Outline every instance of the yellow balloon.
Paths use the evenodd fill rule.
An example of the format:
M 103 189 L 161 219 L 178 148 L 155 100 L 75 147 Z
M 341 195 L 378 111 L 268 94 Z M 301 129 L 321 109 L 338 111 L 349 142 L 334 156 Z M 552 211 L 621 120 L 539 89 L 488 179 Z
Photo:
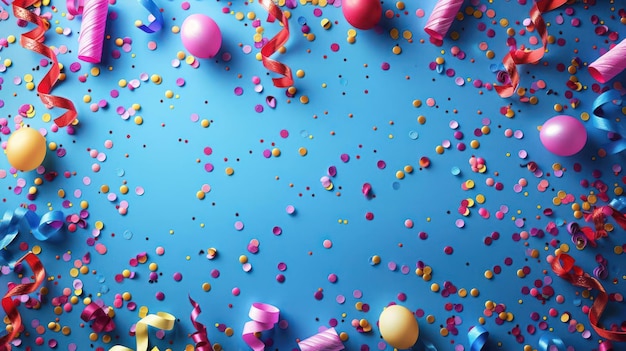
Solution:
M 419 329 L 417 321 L 412 312 L 405 307 L 398 305 L 393 305 L 386 307 L 380 315 L 378 324 L 381 335 L 386 342 L 393 347 L 399 349 L 408 349 L 416 344 L 419 334 Z
M 40 166 L 44 159 L 46 154 L 46 140 L 39 131 L 28 127 L 22 127 L 12 133 L 7 142 L 6 149 L 7 158 L 11 166 L 21 171 L 30 171 Z

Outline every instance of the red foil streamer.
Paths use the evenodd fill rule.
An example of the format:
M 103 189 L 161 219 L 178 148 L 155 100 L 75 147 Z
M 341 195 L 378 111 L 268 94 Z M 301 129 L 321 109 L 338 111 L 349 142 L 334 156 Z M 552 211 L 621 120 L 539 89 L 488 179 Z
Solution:
M 599 321 L 607 305 L 609 298 L 607 293 L 602 284 L 596 279 L 584 273 L 582 269 L 574 264 L 575 262 L 574 258 L 567 254 L 561 253 L 555 257 L 551 263 L 552 270 L 559 276 L 575 286 L 593 290 L 598 290 L 598 293 L 588 313 L 590 323 L 593 328 L 600 337 L 613 341 L 626 342 L 626 331 L 613 331 L 605 329 L 599 326 Z
M 68 99 L 50 94 L 53 88 L 59 79 L 60 73 L 59 64 L 55 52 L 42 43 L 45 39 L 44 35 L 47 29 L 46 23 L 44 19 L 28 10 L 28 8 L 40 0 L 15 0 L 12 4 L 14 14 L 16 18 L 35 24 L 37 27 L 30 31 L 21 35 L 20 43 L 24 48 L 35 52 L 45 56 L 52 61 L 50 69 L 38 85 L 37 88 L 40 98 L 47 108 L 59 107 L 68 110 L 54 120 L 55 124 L 60 127 L 64 127 L 72 123 L 77 118 L 77 112 L 73 103 Z
M 531 25 L 536 31 L 541 38 L 542 43 L 542 47 L 533 50 L 515 49 L 510 51 L 503 59 L 503 64 L 505 69 L 509 76 L 510 81 L 502 85 L 495 85 L 494 88 L 500 97 L 504 98 L 512 96 L 516 91 L 518 87 L 520 79 L 517 67 L 518 64 L 536 63 L 543 57 L 548 43 L 548 34 L 546 24 L 541 14 L 550 11 L 559 7 L 567 2 L 567 0 L 542 0 L 538 2 L 534 1 L 530 13 Z
M 613 217 L 618 225 L 622 228 L 626 230 L 626 215 L 615 209 L 610 206 L 602 206 L 594 208 L 590 213 L 585 213 L 584 216 L 585 221 L 589 222 L 593 222 L 595 227 L 595 238 L 598 239 L 604 237 L 608 237 L 607 232 L 604 227 L 608 217 Z
M 262 62 L 267 69 L 278 74 L 282 75 L 282 77 L 272 79 L 275 87 L 284 88 L 292 86 L 294 81 L 293 80 L 291 69 L 286 65 L 270 58 L 270 56 L 277 52 L 279 48 L 285 45 L 289 38 L 290 34 L 288 20 L 287 18 L 276 4 L 271 0 L 259 0 L 259 2 L 268 12 L 270 16 L 268 21 L 272 21 L 275 19 L 282 23 L 283 29 L 275 36 L 271 39 L 261 48 Z
M 34 282 L 13 285 L 2 299 L 2 306 L 12 327 L 9 333 L 0 338 L 0 350 L 5 351 L 11 350 L 10 342 L 16 337 L 22 327 L 22 318 L 12 297 L 17 296 L 26 295 L 36 291 L 43 282 L 44 282 L 46 274 L 43 265 L 36 255 L 30 252 L 17 261 L 17 263 L 24 261 L 30 266 L 35 278 Z

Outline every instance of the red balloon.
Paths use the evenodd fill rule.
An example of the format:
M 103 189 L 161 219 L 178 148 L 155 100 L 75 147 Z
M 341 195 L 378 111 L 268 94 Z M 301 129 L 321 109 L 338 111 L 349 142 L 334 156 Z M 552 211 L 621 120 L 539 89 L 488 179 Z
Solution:
M 342 0 L 342 11 L 348 23 L 349 23 L 356 28 L 365 30 L 370 29 L 377 25 L 382 16 L 382 6 L 379 0 Z

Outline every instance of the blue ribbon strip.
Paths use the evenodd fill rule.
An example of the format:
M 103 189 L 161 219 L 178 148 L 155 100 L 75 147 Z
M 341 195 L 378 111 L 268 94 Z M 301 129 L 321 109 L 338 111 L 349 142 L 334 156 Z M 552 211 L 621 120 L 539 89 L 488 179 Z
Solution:
M 485 330 L 482 326 L 474 326 L 469 330 L 468 335 L 467 333 L 470 347 L 470 351 L 482 351 L 485 344 L 486 344 L 489 334 L 489 332 Z
M 147 9 L 154 18 L 154 20 L 150 22 L 147 26 L 143 24 L 139 25 L 138 28 L 147 33 L 154 33 L 159 31 L 162 29 L 164 22 L 163 16 L 161 12 L 159 7 L 151 0 L 137 0 L 143 7 Z
M 552 345 L 556 346 L 557 350 L 560 351 L 566 351 L 567 349 L 564 343 L 560 338 L 556 337 L 554 337 L 550 334 L 545 334 L 540 337 L 538 344 L 538 351 L 548 351 L 550 346 L 551 345 Z
M 624 212 L 625 209 L 626 211 L 626 197 L 624 196 L 619 196 L 619 197 L 612 199 L 609 204 L 610 207 L 619 212 Z
M 60 211 L 52 211 L 45 214 L 40 218 L 35 212 L 25 208 L 20 207 L 13 211 L 6 211 L 0 223 L 0 257 L 2 258 L 12 266 L 15 263 L 11 255 L 7 250 L 3 250 L 10 245 L 19 233 L 25 234 L 30 233 L 39 241 L 46 241 L 55 235 L 64 226 L 64 214 Z
M 622 116 L 621 110 L 623 101 L 618 90 L 608 90 L 596 98 L 593 104 L 593 109 L 592 124 L 595 128 L 612 133 L 616 134 L 618 140 L 613 140 L 603 146 L 603 147 L 608 154 L 613 154 L 618 153 L 626 149 L 626 129 L 624 129 L 623 124 L 616 123 L 611 117 L 617 117 Z

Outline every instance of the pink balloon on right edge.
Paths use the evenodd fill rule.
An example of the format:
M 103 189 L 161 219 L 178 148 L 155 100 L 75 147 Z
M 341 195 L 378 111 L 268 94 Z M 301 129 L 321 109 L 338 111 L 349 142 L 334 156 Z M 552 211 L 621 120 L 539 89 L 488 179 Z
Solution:
M 542 126 L 540 132 L 540 139 L 545 148 L 549 151 L 559 156 L 571 156 L 581 151 L 585 145 L 587 140 L 587 132 L 585 127 L 579 119 L 566 115 L 558 115 L 547 120 Z

